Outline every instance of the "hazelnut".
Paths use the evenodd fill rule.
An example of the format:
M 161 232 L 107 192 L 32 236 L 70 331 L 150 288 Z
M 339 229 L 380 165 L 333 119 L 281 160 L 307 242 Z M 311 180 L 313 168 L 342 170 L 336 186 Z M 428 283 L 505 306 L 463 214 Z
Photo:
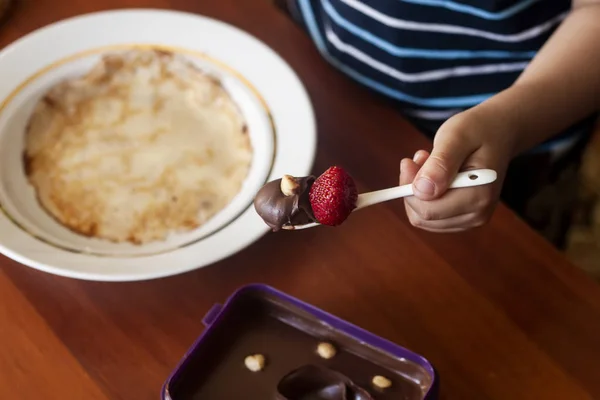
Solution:
M 385 389 L 391 387 L 392 383 L 389 379 L 383 376 L 377 375 L 373 377 L 372 382 L 374 386 L 381 389 Z
M 254 355 L 250 355 L 245 358 L 245 365 L 250 371 L 255 372 L 259 371 L 263 369 L 265 365 L 265 357 L 261 354 L 256 354 Z
M 286 196 L 290 196 L 294 195 L 299 194 L 300 185 L 296 179 L 292 176 L 288 175 L 284 175 L 281 180 L 280 188 L 282 193 Z
M 317 352 L 319 356 L 325 359 L 329 359 L 335 356 L 336 352 L 337 352 L 335 347 L 330 343 L 326 342 L 322 342 L 321 344 L 320 342 L 317 348 Z

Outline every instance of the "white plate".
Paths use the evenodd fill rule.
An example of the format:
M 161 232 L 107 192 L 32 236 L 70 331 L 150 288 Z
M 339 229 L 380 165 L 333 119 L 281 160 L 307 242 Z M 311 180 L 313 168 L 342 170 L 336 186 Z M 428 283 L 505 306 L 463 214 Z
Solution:
M 272 50 L 252 36 L 230 25 L 201 16 L 179 12 L 152 10 L 119 10 L 84 15 L 55 23 L 25 36 L 0 52 L 0 204 L 0 252 L 25 265 L 54 274 L 88 280 L 125 281 L 157 278 L 185 272 L 216 262 L 241 250 L 266 233 L 268 229 L 252 208 L 252 199 L 257 190 L 267 181 L 286 174 L 305 175 L 310 172 L 316 149 L 316 132 L 313 111 L 308 97 L 300 81 L 288 65 Z M 117 244 L 78 235 L 60 225 L 39 206 L 32 188 L 27 182 L 22 165 L 23 133 L 33 106 L 49 87 L 64 78 L 83 74 L 105 53 L 125 50 L 135 46 L 156 47 L 182 54 L 201 68 L 219 78 L 241 109 L 246 119 L 254 155 L 249 174 L 240 192 L 233 201 L 206 224 L 192 232 L 173 235 L 166 240 L 143 245 Z

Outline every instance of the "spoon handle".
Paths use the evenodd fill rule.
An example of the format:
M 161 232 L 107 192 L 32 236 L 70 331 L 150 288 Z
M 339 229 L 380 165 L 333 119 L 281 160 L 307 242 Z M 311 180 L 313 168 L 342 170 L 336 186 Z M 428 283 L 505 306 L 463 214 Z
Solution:
M 371 192 L 359 194 L 357 201 L 357 206 L 354 211 L 379 203 L 391 200 L 405 197 L 413 195 L 413 191 L 412 184 L 407 184 L 401 186 L 389 188 Z M 492 183 L 497 179 L 497 175 L 496 171 L 488 169 L 477 169 L 458 173 L 450 186 L 451 189 L 477 186 Z

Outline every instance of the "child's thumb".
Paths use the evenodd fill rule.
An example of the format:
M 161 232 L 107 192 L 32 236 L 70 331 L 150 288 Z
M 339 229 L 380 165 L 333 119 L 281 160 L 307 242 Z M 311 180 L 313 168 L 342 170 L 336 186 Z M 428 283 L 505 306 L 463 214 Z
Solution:
M 415 196 L 423 200 L 431 200 L 439 197 L 445 193 L 463 164 L 473 150 L 456 138 L 449 137 L 436 141 L 430 156 L 419 171 L 413 183 L 413 189 Z

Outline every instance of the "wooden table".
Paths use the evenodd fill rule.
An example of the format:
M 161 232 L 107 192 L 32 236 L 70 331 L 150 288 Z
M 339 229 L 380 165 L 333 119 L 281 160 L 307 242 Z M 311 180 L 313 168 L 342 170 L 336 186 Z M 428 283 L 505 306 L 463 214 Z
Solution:
M 437 367 L 441 375 L 442 399 L 561 399 L 600 399 L 600 288 L 505 208 L 500 206 L 491 224 L 479 230 L 457 235 L 428 234 L 409 227 L 400 201 L 368 209 L 354 216 L 343 228 L 268 235 L 250 248 L 216 265 L 183 275 L 154 281 L 121 284 L 85 282 L 56 277 L 29 269 L 5 258 L 0 258 L 0 387 L 5 395 L 22 400 L 158 399 L 162 382 L 203 328 L 201 318 L 213 303 L 223 301 L 236 287 L 253 282 L 263 281 L 424 355 Z M 335 162 L 347 167 L 364 190 L 396 185 L 399 159 L 430 144 L 381 100 L 334 71 L 321 59 L 306 36 L 266 0 L 38 0 L 24 2 L 0 32 L 2 45 L 48 23 L 81 13 L 117 7 L 152 7 L 171 8 L 205 14 L 237 25 L 269 44 L 293 66 L 307 87 L 316 109 L 319 131 L 319 150 L 315 171 L 320 171 Z

